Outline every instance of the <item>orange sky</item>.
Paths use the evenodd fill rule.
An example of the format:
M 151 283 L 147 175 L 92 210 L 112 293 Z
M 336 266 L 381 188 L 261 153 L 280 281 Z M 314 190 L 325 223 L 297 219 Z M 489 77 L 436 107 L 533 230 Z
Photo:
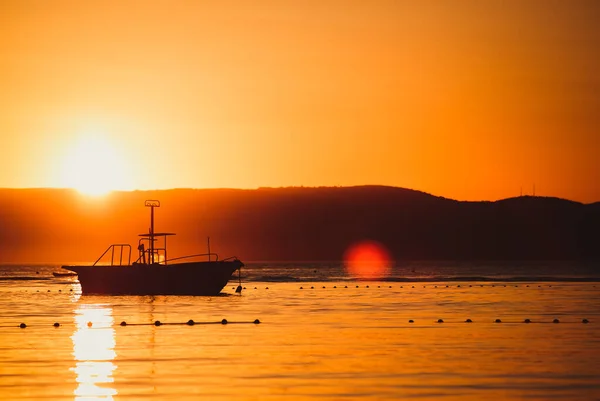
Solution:
M 558 196 L 586 202 L 600 201 L 600 169 L 596 160 L 600 152 L 600 1 L 550 0 L 506 1 L 370 1 L 356 0 L 322 1 L 58 1 L 0 0 L 0 187 L 55 187 L 95 185 L 113 189 L 192 187 L 235 187 L 382 184 L 406 187 L 458 199 L 496 199 L 531 192 L 534 182 L 537 194 Z

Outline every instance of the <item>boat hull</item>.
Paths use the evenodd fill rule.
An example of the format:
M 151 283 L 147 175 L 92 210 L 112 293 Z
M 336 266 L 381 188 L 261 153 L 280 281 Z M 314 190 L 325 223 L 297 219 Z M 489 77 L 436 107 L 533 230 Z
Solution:
M 77 273 L 83 294 L 130 295 L 203 295 L 207 296 L 218 295 L 231 278 L 234 272 L 244 265 L 239 259 L 229 261 L 215 261 L 176 263 L 167 265 L 155 264 L 150 265 L 140 264 L 135 264 L 127 266 L 63 266 L 61 268 Z

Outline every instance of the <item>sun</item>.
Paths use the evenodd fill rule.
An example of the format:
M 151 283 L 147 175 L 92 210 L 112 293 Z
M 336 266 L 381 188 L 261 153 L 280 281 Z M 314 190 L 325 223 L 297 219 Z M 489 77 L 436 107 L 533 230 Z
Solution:
M 73 188 L 84 195 L 98 196 L 106 194 L 113 190 L 123 190 L 130 189 L 129 170 L 125 159 L 110 142 L 107 136 L 88 134 L 80 137 L 72 144 L 63 160 L 62 179 L 63 186 Z

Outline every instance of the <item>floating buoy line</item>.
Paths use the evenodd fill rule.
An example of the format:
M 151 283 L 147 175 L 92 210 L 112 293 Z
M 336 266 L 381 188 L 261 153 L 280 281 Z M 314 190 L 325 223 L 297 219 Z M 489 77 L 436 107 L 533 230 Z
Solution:
M 161 322 L 159 319 L 151 323 L 127 323 L 125 320 L 116 325 L 123 327 L 128 326 L 157 326 L 170 325 L 186 325 L 190 326 L 199 325 L 219 325 L 242 324 L 252 324 L 257 325 L 262 323 L 258 318 L 252 321 L 228 321 L 226 318 L 219 321 L 195 321 L 190 319 L 186 322 Z M 51 326 L 39 324 L 29 325 L 22 323 L 15 327 L 23 329 L 29 327 L 51 327 L 58 328 L 66 326 L 58 322 L 54 322 Z M 87 328 L 94 329 L 94 324 L 91 320 L 86 323 Z M 14 328 L 14 325 L 2 325 L 0 328 Z M 102 325 L 102 329 L 108 326 Z M 74 324 L 70 325 L 74 327 Z
M 229 321 L 225 318 L 220 321 L 196 321 L 190 319 L 185 322 L 162 322 L 158 320 L 150 323 L 130 323 L 123 321 L 116 325 L 123 327 L 130 326 L 154 326 L 158 327 L 166 325 L 186 325 L 190 326 L 199 325 L 255 324 L 261 324 L 259 318 L 252 321 Z M 556 318 L 549 321 L 535 321 L 528 318 L 517 321 L 504 321 L 498 318 L 484 321 L 478 321 L 468 318 L 465 320 L 450 322 L 440 318 L 433 321 L 420 321 L 429 324 L 434 323 L 441 324 L 472 323 L 513 324 L 519 323 L 530 324 L 541 324 L 548 323 L 552 324 L 567 323 L 577 323 L 588 324 L 592 322 L 589 319 L 585 318 L 579 321 L 562 322 Z M 350 283 L 342 285 L 333 285 L 329 287 L 320 283 L 316 283 L 320 286 L 299 286 L 300 290 L 310 289 L 314 290 L 331 288 L 336 289 L 348 289 L 353 287 Z M 437 283 L 430 283 L 426 285 L 421 285 L 423 289 L 430 288 L 440 289 L 449 288 L 459 288 L 463 290 L 468 286 L 464 283 L 454 285 Z M 418 288 L 410 282 L 403 285 L 376 285 L 377 289 L 391 289 L 396 288 L 413 290 Z M 66 326 L 58 321 L 50 325 L 34 324 L 33 326 L 22 323 L 15 327 L 23 329 L 30 327 L 51 327 L 58 328 Z M 492 288 L 506 288 L 507 284 L 501 283 L 469 284 L 469 288 L 477 287 L 481 288 L 485 287 Z M 518 283 L 513 286 L 517 288 L 535 288 L 534 284 Z M 375 288 L 375 285 L 364 284 L 364 285 L 355 284 L 355 288 L 359 289 L 362 288 L 366 289 Z M 241 287 L 241 280 L 237 287 L 232 287 L 236 294 L 240 294 L 242 288 L 246 291 L 247 287 Z M 536 288 L 552 288 L 553 284 L 538 284 Z M 417 321 L 414 318 L 407 321 L 410 325 L 417 325 Z M 48 289 L 47 292 L 63 293 L 63 289 L 53 290 Z M 16 325 L 0 325 L 0 328 L 14 328 Z M 254 290 L 259 290 L 263 288 L 269 290 L 268 286 L 262 287 L 254 286 Z M 71 287 L 66 293 L 78 293 Z M 87 322 L 87 328 L 93 328 L 93 322 Z M 47 291 L 37 289 L 35 292 L 39 293 Z M 591 287 L 596 288 L 596 284 Z M 33 288 L 30 292 L 34 292 Z
M 309 286 L 305 285 L 299 287 L 300 290 L 310 289 L 312 290 L 319 289 L 348 289 L 353 287 L 358 289 L 362 288 L 367 289 L 375 288 L 380 289 L 391 289 L 396 288 L 405 289 L 419 289 L 422 285 L 413 285 L 413 283 L 405 283 L 402 285 L 371 285 L 367 284 L 363 285 L 355 284 L 335 285 L 329 286 L 319 283 L 318 287 L 314 284 Z M 469 288 L 473 289 L 478 288 L 508 288 L 512 287 L 519 288 L 532 288 L 536 285 L 523 283 L 511 285 L 501 283 L 471 284 L 468 285 L 464 283 L 452 285 L 432 282 L 422 286 L 423 289 L 433 288 L 438 289 L 449 288 L 447 289 L 458 288 L 462 289 Z M 23 290 L 23 292 L 34 292 L 39 293 L 43 292 L 52 293 L 63 293 L 62 289 L 55 290 L 35 289 Z M 235 294 L 241 294 L 242 290 L 253 287 L 242 287 L 241 284 L 236 287 L 231 287 Z M 551 284 L 539 284 L 536 288 L 556 288 Z M 262 287 L 254 286 L 253 290 L 270 290 L 269 286 Z M 70 293 L 80 294 L 80 292 L 76 291 L 71 287 L 68 291 Z M 595 288 L 598 286 L 594 285 L 591 287 Z M 66 288 L 63 292 L 67 292 Z
M 185 322 L 163 322 L 159 320 L 147 323 L 129 323 L 122 321 L 115 325 L 123 327 L 130 326 L 154 326 L 158 327 L 163 326 L 185 325 L 189 326 L 202 325 L 219 325 L 242 324 L 252 324 L 257 325 L 262 323 L 258 318 L 252 321 L 228 321 L 226 318 L 219 321 L 196 321 L 190 319 Z M 433 324 L 458 324 L 462 323 L 471 324 L 481 323 L 498 324 L 562 324 L 577 323 L 577 321 L 562 322 L 556 318 L 552 320 L 546 321 L 541 320 L 537 321 L 527 318 L 523 320 L 516 321 L 516 320 L 509 321 L 498 319 L 476 321 L 470 318 L 460 321 L 448 321 L 440 318 L 433 321 L 424 319 L 420 323 Z M 0 328 L 19 328 L 24 329 L 30 327 L 51 327 L 58 328 L 66 326 L 58 322 L 54 322 L 53 324 L 49 325 L 36 324 L 31 326 L 21 322 L 18 326 L 12 325 L 2 325 Z M 581 325 L 591 323 L 590 319 L 584 318 L 579 321 Z M 408 319 L 407 323 L 414 326 L 417 322 L 417 319 Z M 87 328 L 94 329 L 94 323 L 90 321 L 86 323 Z M 107 328 L 104 325 L 100 328 Z
M 456 286 L 451 285 L 446 285 L 430 284 L 428 285 L 422 285 L 422 288 L 466 288 L 466 285 L 457 284 Z M 495 288 L 497 287 L 501 288 L 505 288 L 510 287 L 506 285 L 486 284 L 472 284 L 467 286 L 470 288 L 480 287 L 481 288 L 486 287 Z M 405 288 L 415 289 L 419 287 L 412 285 L 406 284 L 404 285 L 400 285 L 396 287 L 401 289 Z M 331 287 L 324 286 L 323 284 L 322 289 L 331 288 L 335 289 L 340 288 L 351 288 L 347 285 L 341 286 L 334 285 Z M 381 289 L 389 288 L 390 289 L 395 288 L 391 285 L 377 285 L 376 288 Z M 375 286 L 365 285 L 362 287 L 359 285 L 355 285 L 355 288 L 375 288 Z M 313 284 L 309 287 L 300 286 L 299 289 L 317 289 Z M 530 285 L 514 285 L 515 288 L 530 288 Z M 537 288 L 544 288 L 542 287 L 552 288 L 552 285 L 538 285 Z M 596 285 L 591 287 L 596 288 Z M 256 286 L 254 289 L 258 289 Z
M 484 284 L 479 283 L 475 284 L 469 284 L 468 288 L 480 287 L 499 288 L 515 287 L 516 288 L 528 288 L 535 287 L 535 285 L 531 283 L 527 284 L 523 282 L 514 285 L 491 281 Z M 428 284 L 422 286 L 422 288 L 466 288 L 467 284 L 463 283 L 454 285 L 445 284 L 441 284 L 438 282 L 428 282 Z M 28 291 L 39 293 L 44 291 L 49 293 L 54 292 L 62 293 L 63 289 L 53 290 L 50 289 L 46 290 L 35 289 L 27 290 L 27 289 L 22 292 L 30 292 Z M 230 288 L 237 294 L 241 294 L 242 288 L 246 291 L 247 287 L 242 287 L 240 280 L 240 284 Z M 409 282 L 403 282 L 406 284 L 397 286 L 394 288 L 408 288 L 415 289 L 418 287 Z M 335 289 L 340 288 L 352 288 L 347 284 L 343 286 L 334 285 L 330 287 L 320 284 L 322 289 L 331 288 Z M 553 288 L 553 284 L 538 284 L 536 288 Z M 377 285 L 377 289 L 386 288 L 393 289 L 394 285 Z M 355 288 L 372 288 L 369 284 L 363 286 L 359 285 L 355 285 Z M 317 289 L 316 285 L 311 285 L 309 289 Z M 253 290 L 259 290 L 259 286 L 254 286 Z M 69 293 L 77 292 L 70 288 Z M 309 287 L 300 286 L 299 289 L 304 289 Z M 598 286 L 594 284 L 590 287 L 595 288 Z M 269 290 L 268 285 L 263 289 Z M 577 283 L 584 284 L 584 282 L 575 282 Z

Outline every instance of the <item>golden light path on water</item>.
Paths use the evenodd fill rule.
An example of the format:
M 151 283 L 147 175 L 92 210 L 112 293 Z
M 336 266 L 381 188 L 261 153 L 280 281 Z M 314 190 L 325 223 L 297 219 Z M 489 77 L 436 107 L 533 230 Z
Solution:
M 112 400 L 117 391 L 111 385 L 114 381 L 113 373 L 116 368 L 114 361 L 116 355 L 115 348 L 116 344 L 113 323 L 112 308 L 98 304 L 82 304 L 75 311 L 74 316 L 76 329 L 71 338 L 73 342 L 73 354 L 75 361 L 75 367 L 71 369 L 76 373 L 77 386 L 74 391 L 75 401 L 92 400 Z M 92 321 L 92 325 L 87 325 Z

